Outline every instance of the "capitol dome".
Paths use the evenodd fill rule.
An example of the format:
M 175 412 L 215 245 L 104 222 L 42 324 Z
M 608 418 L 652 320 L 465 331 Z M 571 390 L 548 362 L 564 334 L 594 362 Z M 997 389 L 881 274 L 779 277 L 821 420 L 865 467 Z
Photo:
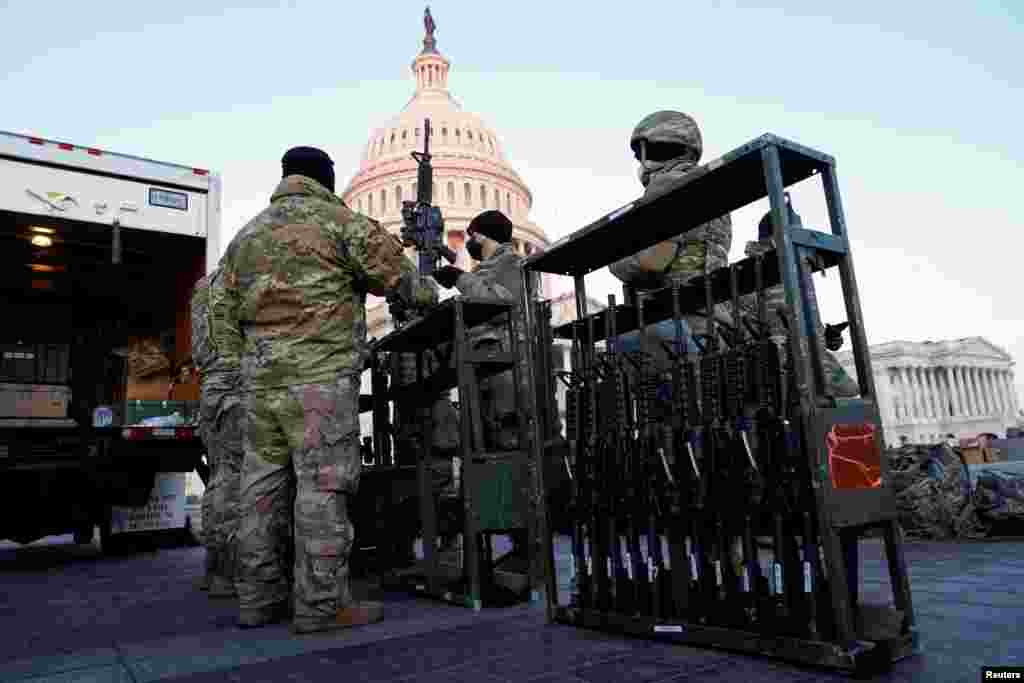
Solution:
M 533 197 L 530 190 L 508 162 L 498 135 L 478 116 L 465 110 L 448 90 L 449 61 L 437 49 L 433 33 L 435 25 L 428 9 L 424 16 L 426 32 L 422 50 L 411 65 L 416 90 L 405 106 L 395 117 L 371 132 L 358 169 L 341 195 L 348 206 L 375 219 L 389 231 L 399 234 L 402 201 L 416 199 L 418 165 L 410 153 L 423 150 L 425 120 L 429 119 L 431 131 L 430 150 L 434 172 L 432 203 L 441 209 L 445 224 L 445 241 L 458 255 L 457 265 L 468 270 L 473 262 L 464 249 L 466 227 L 473 217 L 487 209 L 500 209 L 514 224 L 513 240 L 517 251 L 525 256 L 546 248 L 550 244 L 545 232 L 528 219 Z M 369 322 L 372 336 L 376 316 L 371 314 Z

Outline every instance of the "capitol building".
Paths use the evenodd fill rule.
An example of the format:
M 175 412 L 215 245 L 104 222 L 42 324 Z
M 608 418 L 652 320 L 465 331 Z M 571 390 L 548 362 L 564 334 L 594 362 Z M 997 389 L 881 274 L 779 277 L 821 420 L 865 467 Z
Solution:
M 465 249 L 465 229 L 474 216 L 488 209 L 500 209 L 514 224 L 513 240 L 516 250 L 524 257 L 543 250 L 551 243 L 544 231 L 528 218 L 534 197 L 523 180 L 508 163 L 506 153 L 497 133 L 475 114 L 465 110 L 447 88 L 451 62 L 438 51 L 433 33 L 435 25 L 428 11 L 425 15 L 426 33 L 421 51 L 412 62 L 411 69 L 415 90 L 411 98 L 397 115 L 372 131 L 356 172 L 341 195 L 346 205 L 374 219 L 397 236 L 402 224 L 401 210 L 403 200 L 416 200 L 418 164 L 410 154 L 424 149 L 424 121 L 429 118 L 431 129 L 430 149 L 434 173 L 432 203 L 441 209 L 445 227 L 444 241 L 457 255 L 456 265 L 470 271 L 473 264 Z M 381 338 L 392 329 L 387 307 L 379 297 L 369 296 L 367 304 L 368 338 Z M 545 277 L 540 294 L 544 298 L 551 296 L 551 283 Z M 454 295 L 456 290 L 442 290 L 442 297 Z

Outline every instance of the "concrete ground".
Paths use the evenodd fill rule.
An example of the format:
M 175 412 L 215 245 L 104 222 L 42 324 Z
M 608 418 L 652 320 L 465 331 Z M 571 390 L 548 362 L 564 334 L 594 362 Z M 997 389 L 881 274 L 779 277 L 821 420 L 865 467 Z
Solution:
M 479 612 L 396 594 L 385 594 L 386 621 L 348 632 L 297 637 L 281 626 L 242 631 L 234 626 L 235 609 L 231 601 L 213 601 L 191 587 L 204 568 L 202 548 L 173 548 L 126 557 L 104 558 L 92 546 L 76 546 L 65 536 L 22 547 L 0 543 L 0 682 L 67 683 L 142 683 L 147 681 L 278 683 L 326 681 L 482 682 L 487 683 L 727 681 L 833 681 L 849 676 L 761 658 L 611 636 L 544 622 L 543 609 L 526 606 Z M 1024 541 L 961 544 L 911 543 L 905 545 L 923 651 L 876 680 L 945 682 L 978 681 L 981 665 L 1024 665 Z M 863 543 L 864 593 L 876 599 L 887 594 L 888 580 L 879 543 Z M 562 542 L 559 554 L 561 583 L 567 582 L 567 546 Z

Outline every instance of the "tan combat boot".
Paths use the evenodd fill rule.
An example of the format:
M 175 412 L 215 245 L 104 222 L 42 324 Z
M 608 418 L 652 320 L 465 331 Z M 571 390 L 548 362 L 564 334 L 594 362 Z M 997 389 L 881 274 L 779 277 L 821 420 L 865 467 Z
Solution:
M 292 626 L 292 632 L 302 634 L 337 630 L 370 624 L 381 621 L 383 617 L 383 605 L 378 602 L 363 601 L 354 603 L 337 611 L 334 618 L 310 618 L 294 619 Z

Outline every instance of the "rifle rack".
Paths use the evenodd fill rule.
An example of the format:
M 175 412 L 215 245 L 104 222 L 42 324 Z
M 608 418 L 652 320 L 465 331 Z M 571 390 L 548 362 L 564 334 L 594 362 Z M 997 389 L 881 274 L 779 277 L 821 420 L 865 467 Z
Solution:
M 621 258 L 688 231 L 767 196 L 770 202 L 775 248 L 764 255 L 760 274 L 763 288 L 782 283 L 791 317 L 788 347 L 799 406 L 793 420 L 806 445 L 795 459 L 805 470 L 814 510 L 806 510 L 814 520 L 827 588 L 822 588 L 818 612 L 832 619 L 829 640 L 771 631 L 763 620 L 758 628 L 693 621 L 658 608 L 625 611 L 587 599 L 572 603 L 559 597 L 553 543 L 545 517 L 542 526 L 548 621 L 675 642 L 767 655 L 809 664 L 863 672 L 884 667 L 915 652 L 917 643 L 909 581 L 903 556 L 894 493 L 887 480 L 887 464 L 881 454 L 884 442 L 854 271 L 833 158 L 768 133 L 707 164 L 697 168 L 662 193 L 628 203 L 524 262 L 524 300 L 529 303 L 536 296 L 533 273 L 552 273 L 574 277 L 578 320 L 552 330 L 541 306 L 527 307 L 529 338 L 577 339 L 585 372 L 594 361 L 594 343 L 605 338 L 605 326 L 616 335 L 674 317 L 674 296 L 678 296 L 683 315 L 709 313 L 709 299 L 716 305 L 736 301 L 731 275 L 741 295 L 756 291 L 755 258 L 747 258 L 689 282 L 673 294 L 672 288 L 645 294 L 640 305 L 620 305 L 592 314 L 588 312 L 584 276 Z M 809 269 L 839 268 L 861 397 L 840 404 L 825 394 L 817 306 Z M 836 488 L 830 475 L 833 459 L 826 439 L 850 423 L 867 429 L 866 449 L 880 458 L 881 485 L 871 488 Z M 870 528 L 882 530 L 896 609 L 858 604 L 858 542 Z M 832 232 L 828 233 L 787 224 L 784 188 L 818 174 L 822 179 Z M 544 357 L 530 358 L 534 382 L 552 382 Z M 580 569 L 576 559 L 573 566 L 587 582 L 607 580 L 604 569 Z M 540 446 L 543 418 L 534 424 L 534 450 Z M 591 517 L 581 516 L 576 521 L 587 526 L 588 543 L 593 543 Z M 889 621 L 888 633 L 879 629 L 882 621 Z
M 510 604 L 528 599 L 539 578 L 501 567 L 510 557 L 493 558 L 491 534 L 533 528 L 530 524 L 532 478 L 529 450 L 486 452 L 481 416 L 479 379 L 512 369 L 517 387 L 521 387 L 518 338 L 513 332 L 515 308 L 510 304 L 456 297 L 446 300 L 423 316 L 385 336 L 372 346 L 372 368 L 378 368 L 377 355 L 387 353 L 415 353 L 417 376 L 412 384 L 393 383 L 389 388 L 374 386 L 370 401 L 377 404 L 373 410 L 375 440 L 380 440 L 384 426 L 376 423 L 379 416 L 387 415 L 387 404 L 400 397 L 409 401 L 420 418 L 419 451 L 416 464 L 423 535 L 424 560 L 410 570 L 397 570 L 384 579 L 385 585 L 472 608 Z M 460 423 L 461 489 L 450 502 L 461 504 L 461 526 L 463 543 L 454 565 L 443 563 L 438 552 L 438 489 L 431 475 L 430 408 L 441 392 L 458 388 Z M 468 334 L 473 327 L 502 316 L 506 318 L 512 344 L 511 350 L 488 354 L 472 350 Z M 437 353 L 439 348 L 447 351 L 435 372 L 428 372 L 425 353 Z M 522 423 L 519 444 L 527 444 L 528 427 Z M 518 412 L 526 405 L 520 389 L 516 396 Z M 374 384 L 380 382 L 380 374 L 374 371 Z M 531 537 L 526 548 L 537 545 Z

